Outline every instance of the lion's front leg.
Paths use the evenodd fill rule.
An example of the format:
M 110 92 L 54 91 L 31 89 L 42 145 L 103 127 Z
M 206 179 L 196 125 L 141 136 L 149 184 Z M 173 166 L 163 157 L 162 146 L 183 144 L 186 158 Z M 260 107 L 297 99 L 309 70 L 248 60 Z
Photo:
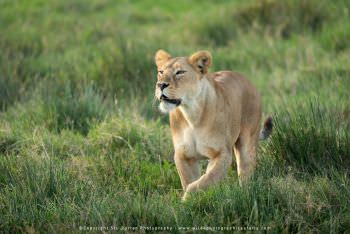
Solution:
M 193 192 L 206 189 L 209 186 L 216 183 L 225 177 L 227 173 L 229 167 L 231 166 L 232 162 L 232 158 L 231 154 L 227 152 L 223 152 L 218 155 L 217 154 L 215 158 L 210 159 L 206 173 L 203 175 L 197 180 L 188 185 L 185 193 L 182 199 L 182 200 L 186 200 L 191 192 Z
M 198 160 L 194 158 L 187 158 L 183 153 L 179 153 L 175 152 L 175 156 L 174 157 L 175 163 L 178 173 L 180 177 L 181 183 L 184 191 L 186 191 L 188 185 L 199 178 L 200 174 L 199 165 Z

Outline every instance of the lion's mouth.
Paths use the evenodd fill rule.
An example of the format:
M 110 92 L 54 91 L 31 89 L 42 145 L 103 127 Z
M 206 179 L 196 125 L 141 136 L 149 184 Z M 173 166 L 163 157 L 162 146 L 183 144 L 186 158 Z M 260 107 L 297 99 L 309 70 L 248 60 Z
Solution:
M 164 101 L 175 105 L 178 106 L 181 104 L 181 99 L 171 99 L 166 96 L 163 94 L 162 94 L 160 98 L 161 101 Z

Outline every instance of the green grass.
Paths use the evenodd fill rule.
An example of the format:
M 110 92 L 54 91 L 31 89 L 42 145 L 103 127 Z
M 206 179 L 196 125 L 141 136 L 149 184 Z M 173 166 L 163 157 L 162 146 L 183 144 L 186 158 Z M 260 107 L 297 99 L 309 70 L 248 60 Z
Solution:
M 346 0 L 328 1 L 308 1 L 298 0 L 276 1 L 177 1 L 166 3 L 162 1 L 61 1 L 13 1 L 5 0 L 0 3 L 0 230 L 6 232 L 77 232 L 80 226 L 155 226 L 186 227 L 201 226 L 224 227 L 269 227 L 272 232 L 300 232 L 333 233 L 350 232 L 350 174 L 350 103 L 349 99 L 350 75 L 350 4 Z M 199 49 L 211 50 L 214 60 L 212 70 L 236 70 L 246 75 L 261 91 L 265 116 L 273 114 L 275 126 L 271 139 L 260 143 L 257 169 L 250 184 L 243 188 L 239 186 L 236 170 L 232 170 L 224 181 L 205 192 L 195 193 L 187 203 L 180 203 L 182 190 L 175 166 L 168 160 L 173 151 L 167 117 L 160 115 L 153 97 L 156 74 L 153 56 L 160 47 L 177 56 L 188 55 Z

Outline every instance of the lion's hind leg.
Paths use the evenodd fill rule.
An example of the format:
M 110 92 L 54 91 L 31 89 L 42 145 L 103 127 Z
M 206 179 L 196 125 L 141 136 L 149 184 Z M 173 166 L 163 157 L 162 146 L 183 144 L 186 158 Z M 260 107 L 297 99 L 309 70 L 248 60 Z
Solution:
M 256 165 L 256 151 L 258 140 L 258 135 L 259 130 L 253 134 L 241 134 L 236 142 L 234 146 L 234 150 L 236 161 L 239 180 L 241 186 L 246 182 L 254 170 L 254 169 Z

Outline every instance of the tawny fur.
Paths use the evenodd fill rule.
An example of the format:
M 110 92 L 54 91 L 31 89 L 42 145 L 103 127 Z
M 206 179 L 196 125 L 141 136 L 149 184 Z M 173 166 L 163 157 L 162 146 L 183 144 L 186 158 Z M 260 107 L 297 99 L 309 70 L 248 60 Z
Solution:
M 181 104 L 177 106 L 162 100 L 159 108 L 164 112 L 170 112 L 170 125 L 175 152 L 174 159 L 181 181 L 182 186 L 185 192 L 183 197 L 184 201 L 191 192 L 202 190 L 224 178 L 232 162 L 232 155 L 234 150 L 240 183 L 244 182 L 252 173 L 256 163 L 256 150 L 259 138 L 261 115 L 261 99 L 257 90 L 248 80 L 238 73 L 227 71 L 208 73 L 208 69 L 212 62 L 212 55 L 206 51 L 199 51 L 188 57 L 178 57 L 172 58 L 166 51 L 160 50 L 156 53 L 155 59 L 158 69 L 158 81 L 156 87 L 156 96 L 160 101 L 163 94 L 170 99 L 181 99 Z M 205 174 L 200 175 L 199 164 L 200 159 L 209 159 L 209 163 Z M 177 71 L 186 71 L 181 74 L 175 75 Z M 163 89 L 159 89 L 162 84 L 167 86 Z

